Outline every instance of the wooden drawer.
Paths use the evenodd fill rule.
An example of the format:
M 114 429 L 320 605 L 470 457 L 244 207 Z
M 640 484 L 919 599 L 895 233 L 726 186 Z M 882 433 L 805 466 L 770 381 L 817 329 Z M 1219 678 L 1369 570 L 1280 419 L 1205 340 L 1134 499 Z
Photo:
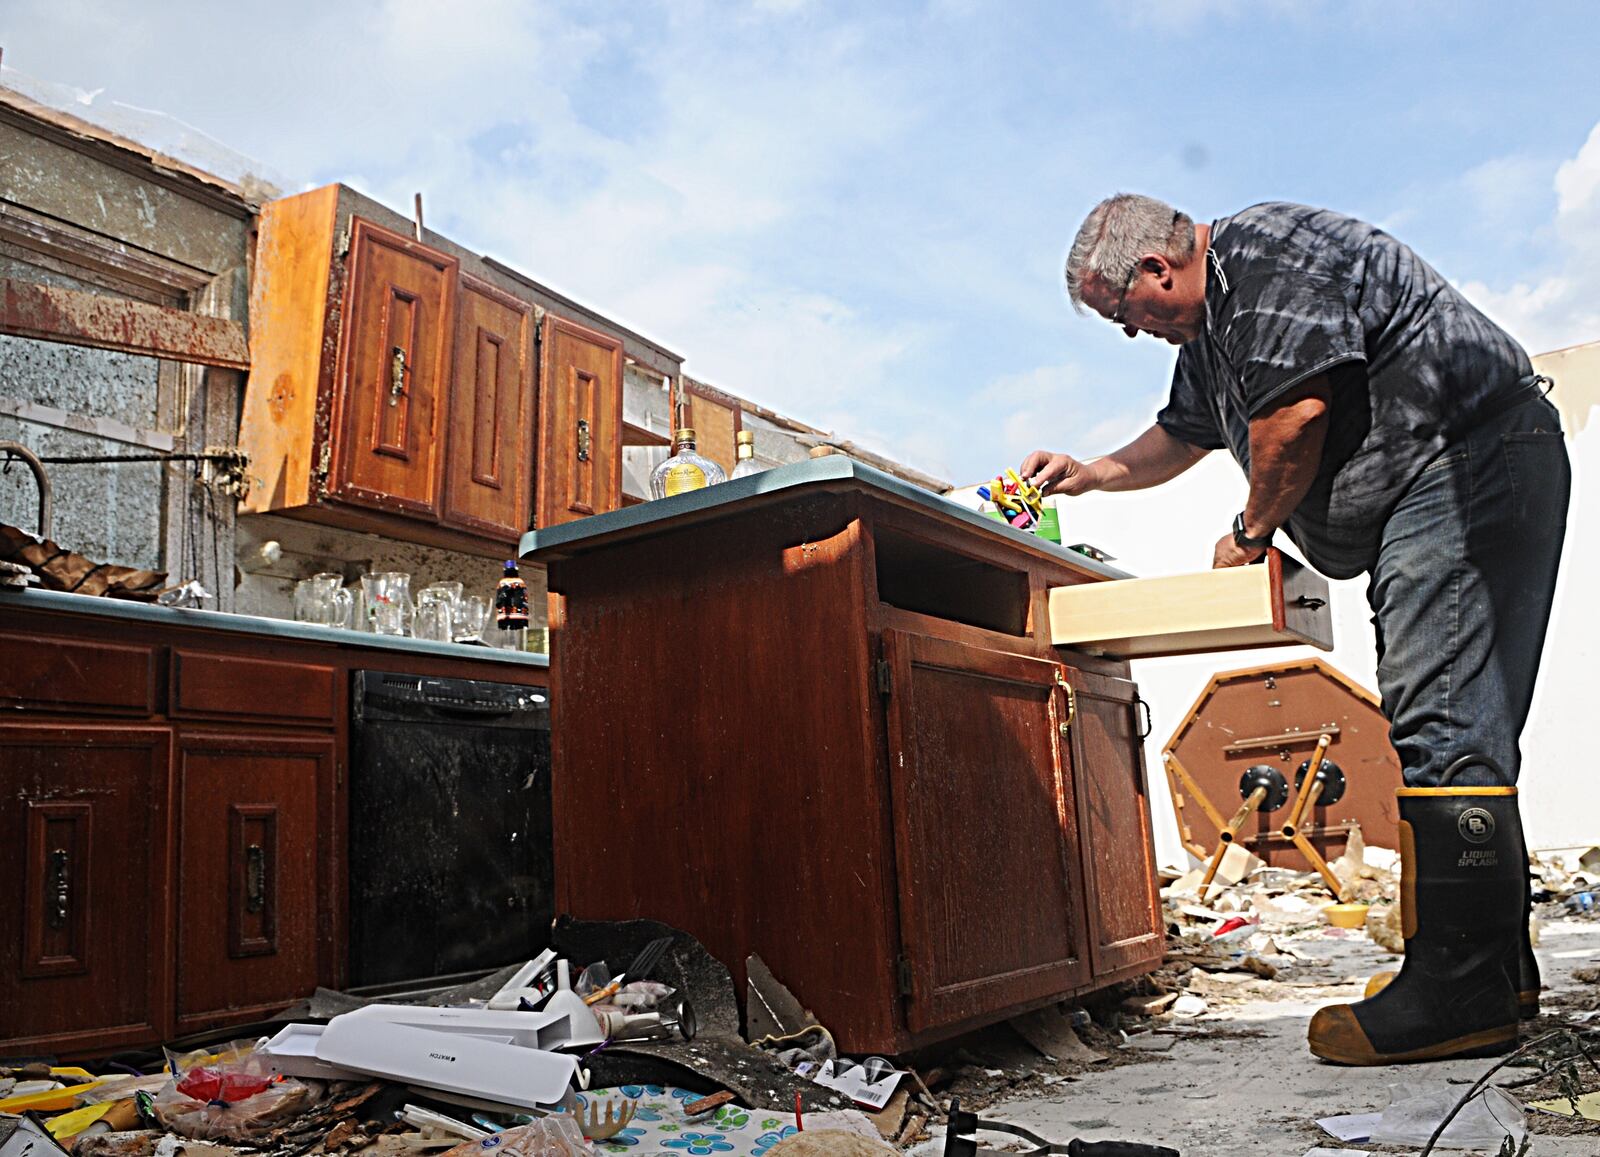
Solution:
M 1331 608 L 1326 580 L 1277 550 L 1270 550 L 1260 564 L 1181 575 L 1122 580 L 1055 588 L 1048 593 L 1052 643 L 1126 659 L 1285 645 L 1308 644 L 1326 651 L 1333 648 Z
M 172 715 L 176 718 L 239 718 L 330 725 L 334 722 L 336 705 L 334 669 L 326 666 L 241 658 L 234 656 L 174 649 L 172 653 Z
M 155 650 L 151 647 L 108 644 L 96 641 L 65 639 L 52 635 L 0 632 L 0 706 L 147 717 L 155 712 Z

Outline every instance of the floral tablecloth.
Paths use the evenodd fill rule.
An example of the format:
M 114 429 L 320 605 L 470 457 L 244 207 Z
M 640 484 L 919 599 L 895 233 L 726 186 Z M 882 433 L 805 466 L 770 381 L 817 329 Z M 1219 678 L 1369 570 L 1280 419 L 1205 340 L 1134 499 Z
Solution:
M 639 1109 L 627 1128 L 615 1137 L 595 1143 L 597 1153 L 628 1154 L 637 1157 L 761 1157 L 781 1140 L 797 1133 L 794 1117 L 726 1105 L 703 1117 L 685 1119 L 682 1106 L 687 1102 L 699 1099 L 702 1094 L 656 1085 L 630 1085 L 578 1094 L 580 1105 L 626 1099 L 638 1099 Z

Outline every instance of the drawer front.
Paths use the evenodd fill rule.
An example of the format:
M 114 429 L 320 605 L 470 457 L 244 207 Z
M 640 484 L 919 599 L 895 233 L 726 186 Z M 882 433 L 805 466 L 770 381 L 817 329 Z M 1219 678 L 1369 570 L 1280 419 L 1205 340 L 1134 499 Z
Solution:
M 179 718 L 241 718 L 327 725 L 334 722 L 336 705 L 334 669 L 325 666 L 243 658 L 175 649 L 172 654 L 172 716 Z
M 1327 651 L 1333 648 L 1331 607 L 1326 579 L 1275 550 L 1269 550 L 1262 564 L 1177 575 L 1057 587 L 1048 593 L 1052 641 L 1057 645 L 1129 659 L 1248 648 L 1307 644 Z
M 155 713 L 155 648 L 66 639 L 51 635 L 0 632 L 0 706 L 44 710 L 69 709 L 76 713 L 146 716 Z

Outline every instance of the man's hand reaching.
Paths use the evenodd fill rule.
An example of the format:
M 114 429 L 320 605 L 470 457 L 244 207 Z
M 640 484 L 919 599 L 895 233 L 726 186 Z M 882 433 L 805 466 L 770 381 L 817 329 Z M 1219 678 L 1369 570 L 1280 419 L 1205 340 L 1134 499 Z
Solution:
M 1076 496 L 1100 488 L 1102 480 L 1093 462 L 1084 464 L 1068 455 L 1039 450 L 1031 453 L 1023 462 L 1019 472 L 1023 479 L 1038 487 L 1045 495 L 1058 494 Z

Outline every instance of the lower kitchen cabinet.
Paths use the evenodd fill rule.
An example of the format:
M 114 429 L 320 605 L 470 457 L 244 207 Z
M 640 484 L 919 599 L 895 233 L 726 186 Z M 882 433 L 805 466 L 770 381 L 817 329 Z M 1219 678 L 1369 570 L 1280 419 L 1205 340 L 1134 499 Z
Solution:
M 416 678 L 446 676 L 547 687 L 545 670 L 522 664 L 371 647 L 372 637 L 342 631 L 339 642 L 286 637 L 282 623 L 257 634 L 230 619 L 228 628 L 206 627 L 188 613 L 43 592 L 5 595 L 0 632 L 0 811 L 0 1054 L 88 1058 L 266 1018 L 322 987 L 347 983 L 346 769 L 352 671 Z
M 1066 744 L 1068 688 L 1057 663 L 888 630 L 882 640 L 894 692 L 888 702 L 889 769 L 895 821 L 901 943 L 907 965 L 906 1022 L 912 1032 L 974 1019 L 1082 986 L 1090 977 L 1083 889 L 1078 886 L 1079 829 Z
M 0 760 L 5 786 L 0 795 L 0 877 L 11 897 L 0 908 L 0 942 L 13 957 L 0 971 L 0 1052 L 14 1054 L 61 1049 L 109 1049 L 154 1038 L 166 1019 L 170 978 L 163 969 L 168 911 L 164 892 L 170 735 L 161 727 L 70 725 L 0 725 Z
M 180 1033 L 274 1011 L 315 988 L 318 977 L 318 915 L 328 890 L 325 861 L 319 855 L 318 801 L 331 777 L 335 754 L 333 738 L 290 736 L 259 732 L 179 732 L 176 757 L 177 821 L 177 904 L 183 920 L 177 931 L 176 1024 Z
M 1093 935 L 1089 946 L 1092 969 L 1097 976 L 1118 971 L 1161 956 L 1165 949 L 1165 932 L 1158 889 L 1146 770 L 1143 758 L 1143 713 L 1146 709 L 1132 681 L 1068 667 L 1064 668 L 1067 684 L 1072 688 L 1071 763 L 1077 798 L 1077 829 L 1082 832 L 1086 886 Z

